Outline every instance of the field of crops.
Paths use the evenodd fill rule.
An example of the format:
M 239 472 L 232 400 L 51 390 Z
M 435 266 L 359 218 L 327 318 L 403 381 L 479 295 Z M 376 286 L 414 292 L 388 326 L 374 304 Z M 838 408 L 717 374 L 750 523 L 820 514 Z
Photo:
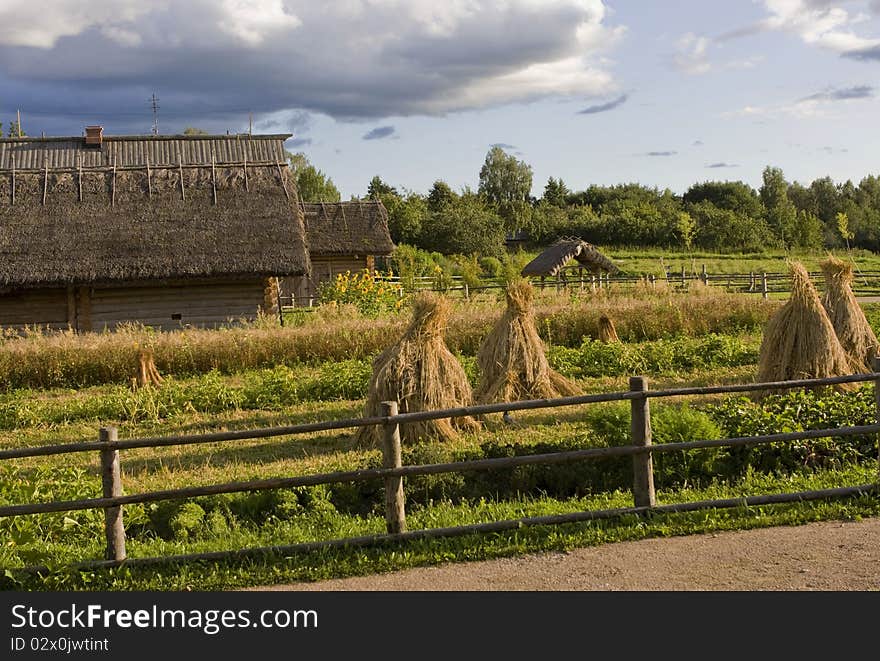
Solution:
M 297 317 L 296 324 L 281 328 L 268 322 L 216 331 L 189 330 L 165 335 L 134 327 L 115 334 L 7 336 L 0 343 L 0 435 L 3 449 L 95 439 L 100 426 L 117 425 L 120 438 L 280 425 L 358 416 L 362 414 L 373 358 L 406 325 L 407 309 L 368 317 L 347 306 L 328 306 Z M 571 525 L 488 536 L 413 543 L 391 550 L 329 550 L 269 561 L 229 562 L 146 570 L 67 571 L 66 564 L 103 555 L 103 512 L 91 511 L 0 519 L 0 562 L 6 587 L 81 589 L 207 589 L 362 573 L 453 559 L 478 558 L 640 537 L 879 513 L 875 501 L 806 504 Z M 754 379 L 763 326 L 779 302 L 696 287 L 686 294 L 654 289 L 540 294 L 536 319 L 553 367 L 591 393 L 625 389 L 628 375 L 647 374 L 653 387 L 747 382 Z M 383 532 L 385 522 L 380 481 L 206 497 L 125 507 L 129 557 L 286 544 Z M 631 504 L 629 459 L 420 477 L 407 480 L 407 512 L 410 529 Z M 877 467 L 874 438 L 809 440 L 792 446 L 704 450 L 690 455 L 664 454 L 655 459 L 658 500 L 681 501 L 869 482 Z M 123 451 L 122 469 L 127 492 L 380 466 L 379 450 L 359 446 L 348 433 L 322 432 L 293 438 Z M 741 396 L 658 403 L 653 411 L 654 442 L 659 443 L 869 423 L 875 420 L 873 390 L 866 388 L 850 394 L 792 392 L 757 403 Z M 482 429 L 448 443 L 424 443 L 404 448 L 404 463 L 429 463 L 628 444 L 629 408 L 624 402 L 518 414 L 515 427 L 490 418 Z M 0 465 L 0 504 L 94 497 L 102 492 L 97 453 L 7 461 Z M 474 353 L 503 307 L 499 301 L 457 301 L 445 338 L 474 385 L 478 377 Z M 165 382 L 158 386 L 132 389 L 139 348 L 150 348 Z M 623 342 L 609 345 L 596 339 L 599 316 L 610 315 Z M 52 570 L 37 577 L 12 570 L 37 563 Z M 880 309 L 864 306 L 876 330 Z

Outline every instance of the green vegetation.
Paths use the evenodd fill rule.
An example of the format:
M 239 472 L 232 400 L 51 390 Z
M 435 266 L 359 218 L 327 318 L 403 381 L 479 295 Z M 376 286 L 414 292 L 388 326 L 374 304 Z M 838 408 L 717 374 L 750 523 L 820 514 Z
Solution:
M 406 313 L 367 318 L 348 305 L 322 306 L 298 319 L 299 325 L 278 326 L 277 321 L 267 319 L 252 325 L 234 326 L 218 331 L 191 329 L 160 334 L 134 325 L 114 333 L 78 335 L 65 332 L 4 337 L 0 342 L 0 389 L 11 390 L 23 388 L 80 388 L 109 383 L 128 385 L 135 372 L 140 347 L 152 349 L 160 374 L 184 378 L 217 370 L 223 374 L 234 374 L 245 370 L 283 365 L 294 368 L 331 361 L 366 359 L 380 352 L 407 321 Z M 543 338 L 554 346 L 579 347 L 585 338 L 597 338 L 599 316 L 610 315 L 623 341 L 632 342 L 716 333 L 753 333 L 759 330 L 777 304 L 754 297 L 738 296 L 709 289 L 686 294 L 631 291 L 623 295 L 572 292 L 572 296 L 558 296 L 550 290 L 536 299 L 536 315 Z M 457 301 L 446 335 L 447 343 L 454 352 L 473 356 L 500 311 L 494 296 L 484 303 Z
M 268 322 L 221 330 L 158 334 L 136 327 L 117 334 L 7 336 L 0 344 L 0 372 L 8 386 L 0 396 L 0 423 L 6 448 L 95 439 L 98 426 L 117 425 L 122 438 L 283 425 L 362 415 L 372 357 L 407 320 L 396 313 L 365 317 L 350 301 L 312 311 L 283 329 Z M 102 555 L 102 513 L 90 511 L 0 519 L 2 588 L 32 589 L 211 589 L 366 573 L 457 559 L 474 559 L 646 537 L 880 514 L 876 498 L 868 498 L 622 519 L 403 544 L 383 549 L 348 549 L 165 568 L 72 572 L 65 565 Z M 628 374 L 648 374 L 652 388 L 753 380 L 761 327 L 777 304 L 700 287 L 685 295 L 662 290 L 538 295 L 538 325 L 554 367 L 590 392 L 625 389 Z M 276 545 L 380 533 L 384 530 L 382 484 L 375 481 L 158 502 L 125 508 L 128 553 L 134 557 Z M 630 505 L 631 459 L 611 458 L 570 464 L 414 477 L 406 481 L 408 525 L 416 529 Z M 656 454 L 654 463 L 659 502 L 666 503 L 867 483 L 876 479 L 876 445 L 873 437 L 844 437 L 756 447 Z M 347 430 L 292 437 L 122 451 L 121 462 L 126 494 L 226 482 L 378 467 L 379 450 L 359 446 Z M 741 396 L 652 401 L 654 442 L 665 443 L 873 422 L 873 390 L 867 385 L 856 393 L 798 392 L 771 396 L 759 403 Z M 629 444 L 629 404 L 608 404 L 516 413 L 512 427 L 490 415 L 482 429 L 447 443 L 406 445 L 405 464 L 457 461 Z M 25 459 L 0 463 L 0 504 L 94 497 L 102 492 L 96 452 Z M 447 334 L 472 383 L 476 380 L 474 352 L 499 311 L 497 301 L 459 303 Z M 133 391 L 129 385 L 139 345 L 153 349 L 165 383 Z M 595 339 L 600 315 L 611 314 L 624 344 L 604 344 Z M 49 573 L 28 576 L 15 568 L 46 564 Z M 870 321 L 880 320 L 880 306 L 865 306 Z

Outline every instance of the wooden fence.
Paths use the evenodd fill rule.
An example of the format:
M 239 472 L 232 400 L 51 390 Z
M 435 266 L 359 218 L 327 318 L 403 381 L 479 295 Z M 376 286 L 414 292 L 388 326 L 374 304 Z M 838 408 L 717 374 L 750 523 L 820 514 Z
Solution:
M 772 294 L 789 293 L 791 280 L 789 273 L 773 272 L 726 273 L 709 273 L 704 265 L 699 273 L 685 271 L 677 272 L 667 271 L 663 277 L 653 274 L 590 274 L 576 267 L 568 267 L 560 276 L 535 280 L 535 285 L 541 289 L 549 288 L 561 292 L 594 292 L 609 288 L 622 289 L 635 286 L 655 287 L 659 284 L 677 291 L 685 291 L 695 282 L 717 287 L 732 293 L 746 293 L 759 294 L 766 299 Z M 483 291 L 502 290 L 505 285 L 501 279 L 486 279 L 479 285 L 468 285 L 461 276 L 451 276 L 445 284 L 440 284 L 436 279 L 428 277 L 411 278 L 404 281 L 395 276 L 391 278 L 382 278 L 390 284 L 399 288 L 400 293 L 428 290 L 459 294 L 466 300 Z M 855 294 L 860 297 L 880 297 L 880 271 L 861 271 L 856 273 L 853 288 Z M 281 296 L 283 310 L 310 308 L 317 303 L 318 299 L 288 296 Z M 824 288 L 824 273 L 811 271 L 810 276 L 819 289 Z
M 871 373 L 829 378 L 719 386 L 679 388 L 651 391 L 644 376 L 631 377 L 629 391 L 483 405 L 433 411 L 398 414 L 398 402 L 384 402 L 380 416 L 225 432 L 118 440 L 116 428 L 102 428 L 96 441 L 0 450 L 0 460 L 86 452 L 99 452 L 103 494 L 97 498 L 0 506 L 0 518 L 91 509 L 104 509 L 106 546 L 105 559 L 80 562 L 73 567 L 84 569 L 126 565 L 141 566 L 173 562 L 198 561 L 305 552 L 323 548 L 367 546 L 412 540 L 511 530 L 526 526 L 550 525 L 654 513 L 668 513 L 782 503 L 880 493 L 880 471 L 876 483 L 818 490 L 656 505 L 652 456 L 659 453 L 795 442 L 807 439 L 880 433 L 880 359 L 876 359 Z M 124 509 L 126 505 L 211 495 L 372 480 L 383 479 L 387 534 L 294 544 L 157 557 L 127 558 L 125 544 Z M 633 507 L 586 511 L 411 531 L 406 526 L 404 477 L 409 476 L 498 469 L 529 465 L 552 465 L 627 456 L 633 459 Z M 356 428 L 369 425 L 382 425 L 383 468 L 224 483 L 124 495 L 120 450 L 188 445 L 296 435 L 321 431 Z M 565 407 L 610 401 L 631 401 L 631 445 L 435 464 L 401 465 L 400 425 L 418 421 L 516 411 Z M 819 387 L 873 381 L 877 411 L 875 424 L 746 437 L 690 441 L 652 445 L 649 399 Z

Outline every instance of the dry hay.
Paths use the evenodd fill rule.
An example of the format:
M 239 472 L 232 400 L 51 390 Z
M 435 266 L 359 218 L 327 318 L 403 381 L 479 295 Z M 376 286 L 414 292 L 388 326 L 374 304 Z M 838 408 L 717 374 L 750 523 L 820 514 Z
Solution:
M 842 346 L 854 364 L 866 372 L 872 371 L 872 359 L 877 355 L 880 344 L 855 296 L 852 290 L 853 274 L 853 265 L 830 255 L 821 265 L 826 281 L 826 289 L 822 302 L 838 338 Z
M 808 273 L 800 263 L 795 262 L 790 265 L 792 281 L 792 291 L 790 299 L 771 317 L 766 326 L 760 350 L 757 380 L 767 382 L 800 379 L 833 377 L 854 373 L 854 367 L 836 335 L 834 329 Z M 852 389 L 854 384 L 841 384 L 838 389 Z M 759 397 L 769 393 L 757 393 Z
M 621 341 L 617 333 L 613 321 L 606 315 L 599 316 L 598 325 L 598 339 L 603 342 L 610 343 L 620 343 Z
M 527 281 L 521 280 L 508 285 L 506 292 L 507 309 L 483 341 L 477 355 L 477 363 L 480 374 L 480 382 L 474 395 L 478 403 L 504 402 L 526 399 L 539 399 L 580 394 L 581 390 L 577 385 L 551 369 L 546 356 L 544 344 L 537 332 L 532 306 L 533 288 Z
M 443 334 L 451 308 L 450 299 L 425 291 L 414 298 L 412 320 L 401 338 L 374 359 L 365 412 L 368 417 L 381 415 L 380 404 L 385 401 L 397 401 L 400 413 L 456 408 L 472 404 L 472 389 L 464 369 L 445 344 Z M 476 430 L 480 424 L 471 417 L 451 418 L 400 424 L 401 442 L 412 443 L 423 439 L 448 440 L 456 438 L 459 430 Z M 381 427 L 362 427 L 357 436 L 358 443 L 370 445 L 378 444 L 381 438 Z
M 157 386 L 161 384 L 163 380 L 156 367 L 152 350 L 142 349 L 138 353 L 138 368 L 137 375 L 132 380 L 132 385 L 134 389 L 139 389 L 149 385 Z

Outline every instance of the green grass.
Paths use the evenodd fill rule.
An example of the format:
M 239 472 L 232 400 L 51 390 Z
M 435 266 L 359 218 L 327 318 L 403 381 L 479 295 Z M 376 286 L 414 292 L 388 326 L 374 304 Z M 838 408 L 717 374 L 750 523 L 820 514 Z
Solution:
M 258 557 L 247 560 L 193 563 L 156 568 L 121 568 L 110 570 L 69 571 L 61 564 L 100 554 L 99 543 L 59 546 L 54 570 L 40 577 L 8 571 L 2 587 L 29 590 L 212 590 L 359 575 L 455 561 L 490 559 L 541 551 L 557 551 L 619 541 L 781 525 L 794 525 L 829 519 L 856 520 L 880 515 L 880 500 L 867 496 L 851 499 L 667 514 L 552 526 L 528 527 L 509 532 L 395 544 L 391 546 L 357 549 L 330 549 L 281 557 Z M 381 516 L 362 517 L 321 514 L 265 524 L 254 530 L 217 531 L 214 537 L 191 543 L 156 539 L 129 543 L 129 556 L 136 557 L 299 542 L 317 537 L 362 535 L 382 532 L 384 521 Z M 463 525 L 487 521 L 631 506 L 631 495 L 622 491 L 574 499 L 524 498 L 501 502 L 440 503 L 411 509 L 407 518 L 410 529 Z M 789 492 L 871 482 L 876 478 L 875 467 L 852 467 L 843 471 L 805 472 L 781 477 L 749 476 L 737 482 L 714 485 L 708 488 L 662 491 L 657 494 L 660 504 L 746 496 L 758 493 Z
M 736 253 L 688 252 L 659 249 L 643 249 L 609 248 L 603 250 L 618 266 L 621 270 L 628 274 L 653 274 L 657 276 L 664 276 L 664 267 L 668 267 L 672 275 L 680 273 L 683 267 L 688 274 L 700 274 L 704 265 L 711 278 L 712 274 L 745 273 L 783 273 L 787 272 L 786 259 L 800 260 L 810 272 L 819 271 L 819 263 L 826 258 L 828 252 L 791 252 L 775 251 L 764 253 Z M 848 256 L 843 250 L 838 253 L 839 257 L 853 260 L 858 270 L 867 271 L 880 271 L 880 255 L 863 250 L 855 250 Z
M 372 345 L 356 335 L 368 328 L 364 320 L 339 318 L 324 326 L 316 316 L 281 340 L 272 328 L 162 336 L 169 360 L 182 367 L 160 388 L 132 392 L 127 385 L 104 383 L 86 388 L 10 389 L 0 397 L 2 448 L 96 439 L 98 426 L 118 424 L 121 438 L 274 426 L 361 416 Z M 101 511 L 0 519 L 0 570 L 45 563 L 54 569 L 45 577 L 7 575 L 0 587 L 27 589 L 214 589 L 362 574 L 447 561 L 487 558 L 657 536 L 880 515 L 877 498 L 633 518 L 403 544 L 387 548 L 330 550 L 288 557 L 173 566 L 159 569 L 69 572 L 68 563 L 102 556 Z M 587 392 L 625 390 L 629 373 L 648 373 L 653 388 L 753 381 L 761 325 L 773 307 L 747 298 L 710 293 L 690 296 L 642 292 L 632 296 L 541 297 L 538 322 L 555 368 L 577 379 Z M 384 529 L 381 484 L 366 483 L 131 506 L 125 509 L 129 556 L 138 557 L 283 544 L 378 533 Z M 606 460 L 561 466 L 421 477 L 406 480 L 409 528 L 416 529 L 630 505 L 630 462 Z M 667 503 L 858 484 L 876 481 L 876 446 L 873 438 L 809 442 L 746 452 L 715 450 L 654 457 L 659 501 Z M 346 431 L 290 437 L 122 451 L 121 462 L 126 493 L 262 478 L 351 470 L 380 465 L 379 450 L 358 447 Z M 758 404 L 742 398 L 714 397 L 651 403 L 656 443 L 850 424 L 873 420 L 873 399 L 869 387 L 854 395 L 797 394 Z M 405 447 L 404 464 L 434 463 L 628 443 L 628 404 L 609 404 L 517 413 L 515 429 L 490 418 L 483 430 L 450 443 Z M 98 496 L 100 489 L 98 453 L 27 458 L 0 466 L 0 504 Z M 129 334 L 117 337 L 75 338 L 6 340 L 0 353 L 13 346 L 5 370 L 23 346 L 29 359 L 49 358 L 44 374 L 67 379 L 65 357 L 85 348 L 88 357 L 75 364 L 88 376 L 106 350 L 121 375 Z M 473 381 L 476 343 L 498 309 L 495 303 L 459 308 L 450 330 Z M 610 347 L 591 340 L 592 323 L 604 312 L 612 312 L 626 344 Z M 282 348 L 295 347 L 294 359 L 272 367 L 234 367 L 267 359 Z M 384 340 L 397 322 L 379 320 L 370 331 Z M 871 323 L 880 322 L 880 304 L 864 306 Z M 332 359 L 343 347 L 353 348 L 342 363 Z M 302 348 L 298 343 L 321 336 L 320 345 Z

